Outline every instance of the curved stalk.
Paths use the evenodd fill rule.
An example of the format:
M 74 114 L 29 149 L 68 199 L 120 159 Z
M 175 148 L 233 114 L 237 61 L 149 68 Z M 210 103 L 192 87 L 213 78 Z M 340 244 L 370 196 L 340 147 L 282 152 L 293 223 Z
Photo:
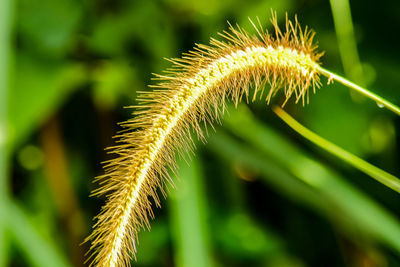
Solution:
M 301 135 L 313 143 L 346 162 L 383 184 L 397 192 L 400 193 L 400 180 L 396 177 L 354 155 L 347 151 L 332 143 L 313 132 L 308 129 L 302 125 L 298 122 L 282 109 L 276 106 L 277 107 L 273 107 L 273 111 L 287 124 L 294 130 Z
M 356 84 L 330 71 L 320 66 L 318 66 L 318 70 L 322 75 L 327 76 L 329 80 L 333 80 L 337 81 L 346 86 L 360 93 L 373 100 L 377 103 L 377 105 L 381 107 L 385 107 L 400 116 L 400 108 L 387 100 L 373 93 L 367 89 L 359 86 Z

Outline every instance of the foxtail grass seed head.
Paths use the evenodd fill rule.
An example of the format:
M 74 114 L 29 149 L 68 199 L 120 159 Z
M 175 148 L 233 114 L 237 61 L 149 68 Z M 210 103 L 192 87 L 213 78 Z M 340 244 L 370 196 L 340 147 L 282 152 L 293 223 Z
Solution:
M 167 169 L 176 169 L 175 152 L 191 152 L 193 148 L 190 131 L 194 128 L 200 139 L 205 139 L 201 125 L 218 121 L 225 108 L 225 99 L 232 99 L 236 105 L 244 96 L 248 99 L 250 95 L 249 88 L 252 84 L 254 88 L 251 97 L 252 101 L 263 97 L 265 87 L 270 86 L 265 98 L 267 102 L 282 88 L 286 101 L 294 95 L 297 101 L 308 102 L 308 95 L 310 87 L 314 90 L 320 86 L 319 75 L 319 60 L 322 54 L 316 51 L 316 47 L 313 43 L 314 32 L 300 27 L 296 18 L 294 23 L 286 19 L 286 26 L 284 32 L 278 27 L 276 15 L 274 12 L 271 21 L 274 28 L 274 34 L 255 26 L 258 36 L 250 35 L 238 26 L 230 27 L 229 31 L 222 33 L 223 41 L 212 39 L 210 45 L 198 45 L 191 51 L 176 59 L 170 59 L 173 65 L 164 75 L 155 75 L 159 83 L 153 86 L 154 91 L 140 93 L 138 99 L 139 104 L 133 113 L 133 118 L 122 125 L 127 129 L 119 137 L 118 145 L 109 149 L 117 156 L 104 164 L 105 174 L 95 179 L 102 185 L 92 195 L 106 195 L 107 200 L 96 220 L 92 234 L 86 240 L 91 242 L 91 265 L 100 266 L 130 266 L 131 256 L 135 257 L 137 234 L 142 227 L 150 228 L 149 220 L 153 215 L 149 198 L 153 199 L 156 205 L 161 206 L 156 191 L 158 187 L 165 196 L 164 188 L 167 181 L 172 181 Z

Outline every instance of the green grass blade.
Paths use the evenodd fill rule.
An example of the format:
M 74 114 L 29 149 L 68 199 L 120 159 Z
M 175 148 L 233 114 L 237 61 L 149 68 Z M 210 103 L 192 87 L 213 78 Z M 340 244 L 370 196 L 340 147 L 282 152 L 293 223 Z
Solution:
M 8 230 L 13 240 L 26 256 L 28 261 L 30 262 L 32 266 L 43 267 L 67 267 L 71 266 L 61 252 L 57 250 L 55 245 L 50 241 L 41 236 L 33 224 L 29 222 L 29 217 L 17 204 L 10 201 L 8 207 L 7 212 Z
M 15 0 L 2 0 L 0 3 L 0 267 L 6 266 L 8 261 L 7 245 L 6 224 L 5 219 L 7 216 L 6 212 L 7 208 L 8 190 L 8 184 L 7 180 L 8 174 L 7 143 L 8 137 L 8 93 L 10 84 L 11 64 L 11 40 L 13 21 L 13 8 Z
M 266 182 L 276 190 L 294 202 L 300 203 L 319 212 L 326 212 L 326 204 L 320 202 L 320 197 L 319 193 L 298 179 L 279 164 L 271 157 L 247 144 L 244 145 L 236 141 L 230 136 L 220 130 L 218 132 L 210 137 L 208 143 L 212 150 L 226 160 L 238 163 L 261 175 L 264 182 Z M 279 179 L 274 178 L 279 177 Z
M 274 107 L 273 110 L 276 114 L 294 130 L 307 139 L 318 146 L 336 156 L 346 162 L 375 179 L 379 182 L 400 193 L 400 180 L 396 177 L 388 173 L 361 159 L 347 151 L 339 147 L 318 135 L 306 128 L 295 120 L 288 114 L 285 111 L 278 107 Z
M 330 0 L 331 7 L 334 23 L 338 44 L 340 54 L 345 74 L 352 79 L 357 82 L 363 84 L 362 68 L 359 57 L 355 38 L 354 29 L 352 21 L 351 14 L 350 5 L 348 0 Z
M 170 218 L 172 230 L 176 266 L 181 267 L 204 267 L 213 266 L 209 245 L 207 223 L 205 192 L 203 186 L 204 180 L 202 176 L 201 163 L 196 156 L 188 163 L 182 160 L 179 161 L 179 169 L 177 172 L 177 177 L 173 179 L 178 190 L 171 190 L 169 201 Z
M 253 146 L 256 152 L 253 157 L 261 152 L 270 160 L 288 172 L 292 176 L 296 177 L 309 194 L 296 194 L 296 189 L 291 189 L 294 198 L 304 199 L 304 195 L 312 196 L 306 200 L 314 207 L 318 207 L 328 213 L 328 218 L 351 234 L 363 233 L 362 235 L 385 244 L 400 253 L 400 225 L 397 219 L 369 197 L 357 189 L 333 171 L 327 168 L 298 148 L 279 134 L 266 126 L 258 122 L 247 109 L 241 106 L 239 111 L 232 110 L 231 115 L 225 121 L 228 128 L 237 135 Z M 242 153 L 242 150 L 230 151 L 226 145 L 220 152 L 231 158 L 237 157 L 237 153 Z M 260 169 L 262 164 L 270 164 L 262 159 L 257 159 Z M 284 179 L 278 173 L 273 179 Z M 287 180 L 286 187 L 290 186 L 291 181 Z M 250 157 L 251 152 L 245 156 Z M 224 137 L 226 143 L 227 137 Z

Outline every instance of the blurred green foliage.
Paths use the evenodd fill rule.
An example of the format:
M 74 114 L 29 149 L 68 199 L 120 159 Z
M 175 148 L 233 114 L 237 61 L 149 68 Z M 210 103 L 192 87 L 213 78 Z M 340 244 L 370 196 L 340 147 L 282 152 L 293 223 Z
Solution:
M 83 266 L 88 244 L 79 245 L 91 230 L 94 218 L 106 199 L 89 198 L 90 191 L 97 186 L 92 183 L 93 177 L 102 173 L 100 162 L 111 158 L 102 149 L 113 144 L 112 136 L 120 129 L 116 124 L 130 118 L 130 110 L 122 108 L 135 103 L 136 90 L 147 90 L 146 85 L 151 83 L 151 72 L 159 73 L 170 65 L 163 57 L 175 57 L 192 48 L 194 43 L 207 43 L 210 37 L 218 38 L 217 32 L 227 29 L 227 20 L 253 32 L 247 18 L 258 16 L 268 29 L 270 8 L 277 10 L 279 19 L 283 21 L 286 10 L 291 18 L 297 12 L 300 23 L 316 30 L 320 48 L 327 53 L 322 59 L 324 67 L 337 72 L 342 70 L 342 60 L 349 78 L 359 79 L 371 90 L 399 105 L 400 70 L 397 28 L 400 23 L 400 5 L 396 0 L 378 4 L 373 1 L 331 1 L 334 13 L 328 1 L 316 0 L 187 1 L 181 0 L 136 1 L 116 0 L 57 0 L 2 0 L 0 6 L 0 238 L 0 266 Z M 175 179 L 177 188 L 168 187 L 172 197 L 163 203 L 164 209 L 155 209 L 156 218 L 152 224 L 152 230 L 140 232 L 136 266 L 400 266 L 400 250 L 399 195 L 302 139 L 273 114 L 264 102 L 260 101 L 235 110 L 230 108 L 222 126 L 211 132 L 209 144 L 197 144 L 197 152 L 188 165 L 183 161 Z M 305 108 L 290 101 L 284 109 L 322 136 L 394 175 L 400 176 L 399 118 L 337 84 L 321 87 Z M 351 17 L 339 10 L 351 6 Z M 335 25 L 332 15 L 343 14 Z M 275 105 L 283 102 L 279 94 L 274 100 Z

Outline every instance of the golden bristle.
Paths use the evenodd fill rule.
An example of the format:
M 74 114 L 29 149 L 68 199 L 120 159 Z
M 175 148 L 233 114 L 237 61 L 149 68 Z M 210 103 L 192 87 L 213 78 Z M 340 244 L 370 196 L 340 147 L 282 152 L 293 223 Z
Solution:
M 103 185 L 92 195 L 107 195 L 107 201 L 97 219 L 93 232 L 86 240 L 91 242 L 93 260 L 91 265 L 102 266 L 130 266 L 130 254 L 135 255 L 137 233 L 144 226 L 149 227 L 149 217 L 153 217 L 149 196 L 160 206 L 160 202 L 156 192 L 157 187 L 163 191 L 164 185 L 170 179 L 168 168 L 175 169 L 175 150 L 188 152 L 193 149 L 190 131 L 193 127 L 200 138 L 205 139 L 200 124 L 209 124 L 218 119 L 225 107 L 225 98 L 231 98 L 236 105 L 243 97 L 249 98 L 249 87 L 252 83 L 256 89 L 250 99 L 255 100 L 257 96 L 262 97 L 265 85 L 269 84 L 270 88 L 266 98 L 268 102 L 280 88 L 284 89 L 286 101 L 294 94 L 297 100 L 306 98 L 310 87 L 314 89 L 319 86 L 319 59 L 322 54 L 316 52 L 316 47 L 312 43 L 314 33 L 306 29 L 302 31 L 296 19 L 294 24 L 287 19 L 285 31 L 281 32 L 277 24 L 276 13 L 271 20 L 275 30 L 275 37 L 257 28 L 258 36 L 252 36 L 238 26 L 235 28 L 230 25 L 230 31 L 222 33 L 223 41 L 211 39 L 211 46 L 199 45 L 194 50 L 177 59 L 169 59 L 173 64 L 167 75 L 156 75 L 156 79 L 161 80 L 152 92 L 141 92 L 138 98 L 140 103 L 133 114 L 133 118 L 122 125 L 129 130 L 119 136 L 119 144 L 110 150 L 118 156 L 104 165 L 105 174 L 96 179 Z

